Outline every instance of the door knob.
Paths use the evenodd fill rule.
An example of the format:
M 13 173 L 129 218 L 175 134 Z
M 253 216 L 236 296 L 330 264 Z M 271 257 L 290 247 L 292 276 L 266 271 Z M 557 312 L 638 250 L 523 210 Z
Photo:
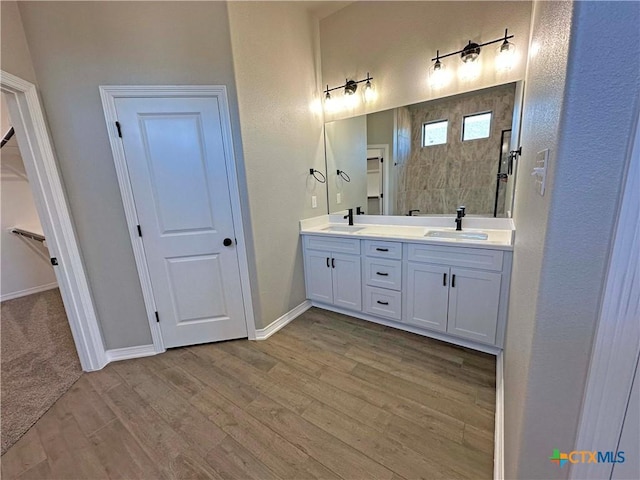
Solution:
M 223 241 L 223 245 L 229 247 L 227 246 L 231 246 L 233 243 L 232 239 L 228 238 L 225 238 Z

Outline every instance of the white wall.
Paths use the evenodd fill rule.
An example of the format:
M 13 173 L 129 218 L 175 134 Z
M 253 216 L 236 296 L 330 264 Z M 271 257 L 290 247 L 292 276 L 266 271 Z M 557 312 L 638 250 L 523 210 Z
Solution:
M 343 84 L 346 78 L 361 79 L 371 72 L 379 97 L 373 104 L 328 115 L 327 120 L 352 116 L 420 102 L 431 99 L 515 81 L 524 78 L 530 22 L 531 2 L 433 2 L 429 1 L 405 2 L 357 1 L 320 21 L 322 56 L 322 85 L 333 87 Z M 482 76 L 471 82 L 461 82 L 456 75 L 450 85 L 435 91 L 428 85 L 428 70 L 439 48 L 441 54 L 459 50 L 470 40 L 480 43 L 496 39 L 504 35 L 505 27 L 515 36 L 514 40 L 521 61 L 509 74 L 497 74 L 493 62 L 497 45 L 484 47 L 480 57 L 483 62 Z M 454 69 L 461 63 L 457 56 L 444 60 L 446 66 Z
M 568 471 L 551 464 L 547 459 L 554 447 L 566 451 L 581 447 L 574 444 L 595 328 L 598 316 L 613 231 L 639 102 L 640 58 L 627 52 L 640 50 L 640 37 L 637 26 L 640 21 L 640 8 L 636 2 L 540 2 L 535 4 L 532 29 L 532 53 L 526 79 L 522 139 L 523 155 L 520 162 L 516 188 L 514 221 L 517 228 L 505 353 L 505 438 L 506 478 L 546 479 L 566 478 Z M 542 198 L 536 193 L 530 175 L 536 152 L 546 148 L 551 150 L 548 190 Z M 615 445 L 602 445 L 602 450 L 615 450 Z M 626 45 L 625 49 L 612 49 L 610 45 Z
M 1 156 L 0 187 L 0 267 L 0 300 L 6 300 L 48 289 L 57 287 L 54 270 L 50 263 L 47 248 L 40 243 L 11 233 L 10 228 L 19 226 L 41 233 L 41 228 L 33 197 L 16 141 L 14 136 L 2 149 Z M 0 131 L 6 132 L 10 127 L 4 95 L 2 94 L 1 112 L 2 116 Z
M 110 349 L 151 343 L 151 337 L 123 209 L 98 90 L 98 85 L 129 84 L 227 84 L 238 160 L 242 165 L 242 156 L 226 3 L 222 2 L 19 2 L 19 9 L 58 159 L 106 346 Z M 2 34 L 3 54 L 6 41 L 4 29 Z
M 305 300 L 304 277 L 298 221 L 304 218 L 325 214 L 327 210 L 325 185 L 319 184 L 309 176 L 309 169 L 314 168 L 324 172 L 323 122 L 321 110 L 318 106 L 318 68 L 315 62 L 317 46 L 317 22 L 313 22 L 304 2 L 230 2 L 228 6 L 235 72 L 237 84 L 241 127 L 256 261 L 259 307 L 256 312 L 256 324 L 258 328 L 264 327 Z M 316 195 L 318 208 L 311 208 L 311 198 Z

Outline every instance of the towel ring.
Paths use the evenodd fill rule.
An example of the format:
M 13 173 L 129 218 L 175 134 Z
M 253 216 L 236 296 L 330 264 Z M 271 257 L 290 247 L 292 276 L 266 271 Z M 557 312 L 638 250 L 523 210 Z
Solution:
M 351 181 L 349 175 L 345 172 L 341 170 L 337 170 L 337 175 L 339 175 L 344 181 L 349 182 Z
M 310 168 L 310 175 L 312 175 L 316 181 L 318 181 L 320 183 L 326 183 L 326 178 L 324 174 L 316 169 Z M 318 175 L 322 178 L 317 178 L 319 177 L 316 175 Z

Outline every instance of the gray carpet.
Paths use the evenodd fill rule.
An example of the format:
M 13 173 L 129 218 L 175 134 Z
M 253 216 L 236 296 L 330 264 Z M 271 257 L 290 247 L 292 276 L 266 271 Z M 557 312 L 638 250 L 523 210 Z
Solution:
M 59 397 L 69 389 L 82 373 L 60 294 L 58 288 L 0 303 L 0 328 L 1 348 L 0 361 L 1 377 L 0 381 L 1 399 L 1 449 L 2 455 L 12 445 L 51 407 Z

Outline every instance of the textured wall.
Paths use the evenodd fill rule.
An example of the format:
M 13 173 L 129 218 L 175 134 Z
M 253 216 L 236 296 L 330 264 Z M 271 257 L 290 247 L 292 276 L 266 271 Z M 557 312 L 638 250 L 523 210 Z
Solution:
M 107 348 L 118 348 L 152 343 L 139 280 L 135 265 L 98 89 L 98 85 L 121 84 L 226 84 L 228 88 L 235 139 L 238 143 L 236 152 L 242 162 L 234 77 L 226 5 L 222 2 L 19 2 L 20 11 L 58 159 L 104 338 Z
M 399 212 L 406 212 L 411 209 L 419 209 L 421 214 L 454 214 L 457 205 L 466 205 L 467 213 L 488 216 L 493 216 L 497 172 L 502 130 L 511 130 L 514 100 L 515 84 L 510 84 L 480 91 L 409 106 L 411 114 L 411 154 L 398 179 L 397 203 Z M 462 124 L 464 115 L 492 111 L 490 134 L 488 138 L 462 142 Z M 422 124 L 436 120 L 448 120 L 448 135 L 446 144 L 422 147 Z M 504 197 L 498 212 L 504 214 Z
M 17 2 L 13 1 L 4 0 L 0 2 L 0 29 L 2 40 L 0 43 L 0 63 L 2 70 L 17 76 L 36 85 L 36 77 L 23 27 Z
M 378 92 L 378 99 L 370 105 L 361 104 L 355 108 L 328 115 L 327 120 L 343 118 L 379 111 L 524 79 L 530 25 L 531 3 L 523 1 L 488 2 L 416 1 L 357 1 L 320 21 L 322 53 L 322 85 L 336 86 L 344 83 L 345 78 L 364 78 L 370 71 Z M 470 40 L 481 43 L 503 36 L 505 27 L 515 35 L 514 39 L 520 59 L 516 67 L 506 74 L 497 73 L 494 67 L 496 46 L 488 46 L 481 52 L 482 70 L 480 77 L 472 81 L 461 81 L 455 73 L 461 62 L 457 57 L 447 58 L 444 64 L 454 72 L 451 84 L 441 89 L 432 89 L 428 84 L 427 73 L 438 48 L 441 53 L 459 50 Z
M 568 471 L 551 464 L 547 459 L 554 447 L 567 451 L 581 446 L 575 444 L 576 431 L 609 256 L 612 236 L 639 103 L 640 57 L 627 53 L 640 51 L 640 5 L 636 2 L 540 2 L 535 4 L 532 37 L 532 51 L 525 87 L 522 138 L 523 153 L 516 188 L 514 221 L 517 228 L 505 352 L 505 418 L 506 478 L 539 479 L 566 478 Z M 549 188 L 543 198 L 536 193 L 530 173 L 537 152 L 550 147 Z M 610 45 L 625 45 L 628 49 L 611 49 Z M 603 450 L 614 450 L 616 445 L 602 445 Z
M 317 43 L 317 21 L 315 27 L 303 2 L 229 2 L 228 8 L 239 102 L 241 126 L 256 260 L 259 306 L 255 313 L 257 328 L 266 326 L 305 300 L 304 276 L 298 223 L 300 219 L 325 214 L 327 210 L 325 185 L 317 183 L 309 175 L 309 168 L 315 168 L 324 172 L 323 137 L 323 120 L 317 105 L 319 87 L 315 77 L 320 73 L 315 63 Z M 318 208 L 311 208 L 311 198 L 315 194 Z

